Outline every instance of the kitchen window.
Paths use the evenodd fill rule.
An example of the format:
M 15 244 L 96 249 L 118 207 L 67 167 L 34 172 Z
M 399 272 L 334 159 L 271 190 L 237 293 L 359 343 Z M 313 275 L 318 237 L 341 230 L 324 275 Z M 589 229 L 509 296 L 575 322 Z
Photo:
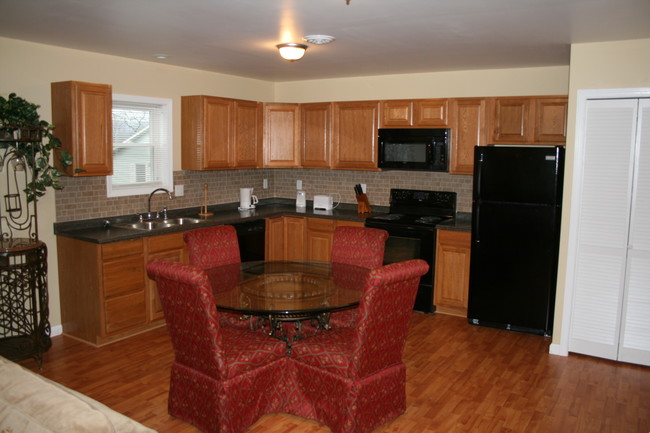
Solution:
M 113 94 L 112 114 L 113 146 L 113 176 L 108 176 L 107 187 L 107 197 L 148 194 L 157 188 L 173 189 L 172 158 L 172 99 Z

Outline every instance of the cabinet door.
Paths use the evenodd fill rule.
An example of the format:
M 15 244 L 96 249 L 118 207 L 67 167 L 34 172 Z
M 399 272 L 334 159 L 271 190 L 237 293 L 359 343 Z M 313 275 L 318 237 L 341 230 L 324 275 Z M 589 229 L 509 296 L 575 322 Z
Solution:
M 417 127 L 445 127 L 449 126 L 448 111 L 448 99 L 427 99 L 425 100 L 417 100 L 413 101 L 413 125 Z
M 312 104 L 301 104 L 301 127 L 302 131 L 301 135 L 302 145 L 302 167 L 307 168 L 330 168 L 331 158 L 330 152 L 331 146 L 331 121 L 332 107 L 331 103 L 314 103 Z
M 387 127 L 385 128 L 404 126 L 411 126 L 413 123 L 413 101 L 409 100 L 387 100 L 381 102 L 381 127 Z
M 299 260 L 297 261 L 305 260 L 305 219 L 301 217 L 284 217 L 285 226 L 284 253 L 285 260 Z
M 535 99 L 535 135 L 534 140 L 537 143 L 552 144 L 566 144 L 567 114 L 568 98 L 544 98 L 540 97 Z
M 451 135 L 450 158 L 450 163 L 449 174 L 465 174 L 469 175 L 473 174 L 474 160 L 474 146 L 485 146 L 487 140 L 486 123 L 486 115 L 487 103 L 486 99 L 470 98 L 454 99 L 451 104 L 452 115 L 453 119 Z
M 73 164 L 66 169 L 66 174 L 73 176 L 89 176 L 112 175 L 112 89 L 110 85 L 69 81 L 51 83 L 52 113 L 52 122 L 56 127 L 56 135 L 61 141 L 61 149 L 71 154 L 73 158 Z M 54 157 L 55 164 L 60 170 L 59 157 Z
M 333 107 L 333 168 L 341 169 L 377 170 L 377 144 L 379 101 L 357 101 L 355 102 L 334 102 Z
M 269 261 L 278 260 L 284 260 L 284 217 L 266 218 L 265 237 L 265 260 Z
M 532 132 L 531 118 L 530 114 L 533 102 L 532 97 L 504 97 L 491 99 L 491 111 L 490 138 L 491 142 L 487 144 L 519 144 L 531 142 L 533 137 Z
M 182 170 L 204 170 L 229 168 L 233 166 L 233 155 L 231 150 L 234 101 L 230 99 L 196 95 L 194 96 L 182 96 L 181 128 L 182 148 Z
M 186 263 L 187 259 L 185 244 L 183 238 L 183 232 L 178 232 L 169 234 L 149 237 L 146 241 L 147 257 L 147 261 L 154 259 L 164 259 L 172 261 Z M 148 279 L 147 286 L 147 291 L 148 317 L 149 321 L 156 321 L 164 318 L 164 314 L 161 306 L 156 284 L 154 280 Z
M 306 259 L 308 260 L 329 262 L 331 259 L 331 255 L 333 232 L 336 225 L 336 221 L 331 219 L 311 218 L 307 218 L 306 225 Z
M 233 142 L 234 164 L 235 168 L 254 168 L 261 167 L 262 163 L 262 105 L 254 101 L 234 100 L 234 137 Z
M 300 113 L 298 104 L 264 104 L 264 166 L 271 168 L 288 168 L 300 166 L 300 142 L 299 138 L 300 130 Z
M 434 292 L 434 302 L 438 312 L 452 314 L 467 317 L 468 292 L 469 286 L 469 274 L 471 239 L 471 233 L 467 232 L 444 230 L 437 230 L 437 237 Z

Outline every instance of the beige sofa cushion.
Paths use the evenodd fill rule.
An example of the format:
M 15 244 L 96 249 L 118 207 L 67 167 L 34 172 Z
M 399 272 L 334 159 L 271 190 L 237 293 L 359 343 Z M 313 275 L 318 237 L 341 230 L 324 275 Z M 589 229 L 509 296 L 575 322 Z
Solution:
M 0 433 L 42 433 L 46 432 L 91 433 L 151 433 L 155 431 L 131 419 L 84 395 L 49 380 L 22 367 L 17 364 L 0 357 Z

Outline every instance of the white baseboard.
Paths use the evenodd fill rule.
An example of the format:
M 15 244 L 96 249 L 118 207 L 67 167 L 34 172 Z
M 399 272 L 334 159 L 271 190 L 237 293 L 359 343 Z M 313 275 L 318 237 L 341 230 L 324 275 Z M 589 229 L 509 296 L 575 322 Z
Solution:
M 52 337 L 57 336 L 62 334 L 62 325 L 51 326 L 51 331 L 50 336 Z
M 568 350 L 563 345 L 559 344 L 551 344 L 549 347 L 549 353 L 555 355 L 564 356 L 568 356 Z

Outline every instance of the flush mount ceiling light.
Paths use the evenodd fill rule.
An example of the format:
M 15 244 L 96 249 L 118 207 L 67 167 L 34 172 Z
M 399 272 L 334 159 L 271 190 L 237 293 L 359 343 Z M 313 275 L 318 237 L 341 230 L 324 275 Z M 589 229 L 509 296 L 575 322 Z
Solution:
M 304 55 L 305 52 L 308 47 L 307 45 L 298 43 L 284 43 L 276 45 L 282 58 L 291 61 L 295 61 L 301 59 Z
M 303 41 L 304 40 L 312 44 L 318 45 L 322 45 L 327 44 L 332 42 L 337 39 L 333 36 L 318 34 L 314 35 L 307 35 L 303 37 Z

